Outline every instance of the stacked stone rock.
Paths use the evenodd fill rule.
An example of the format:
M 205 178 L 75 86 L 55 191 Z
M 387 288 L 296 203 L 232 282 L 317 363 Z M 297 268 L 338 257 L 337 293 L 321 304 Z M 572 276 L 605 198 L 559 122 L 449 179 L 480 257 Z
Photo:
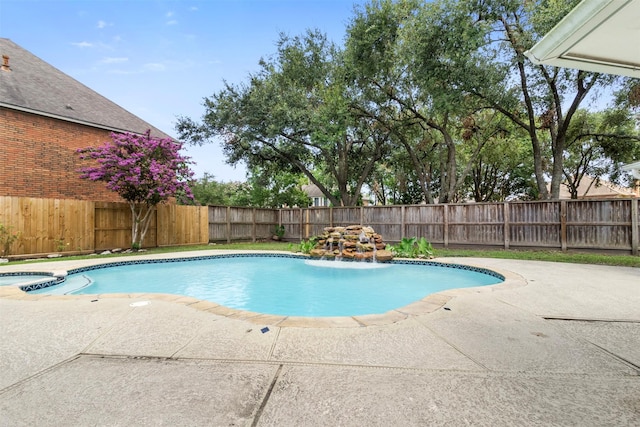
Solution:
M 311 250 L 310 254 L 312 257 L 339 258 L 365 260 L 388 261 L 393 258 L 392 253 L 386 250 L 386 245 L 383 241 L 382 236 L 374 231 L 372 227 L 357 225 L 350 225 L 345 227 L 325 227 L 322 235 L 318 236 L 318 240 L 315 248 Z

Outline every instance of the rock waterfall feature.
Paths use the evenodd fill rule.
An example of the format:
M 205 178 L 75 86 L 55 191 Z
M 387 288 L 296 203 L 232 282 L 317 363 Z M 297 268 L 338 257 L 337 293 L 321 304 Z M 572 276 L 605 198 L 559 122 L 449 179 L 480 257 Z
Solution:
M 357 225 L 351 225 L 344 227 L 325 227 L 322 235 L 316 237 L 317 243 L 314 249 L 310 250 L 310 255 L 315 258 L 324 258 L 347 259 L 377 261 L 382 262 L 391 260 L 393 256 L 391 252 L 386 250 L 386 246 L 380 234 L 376 233 L 372 227 Z

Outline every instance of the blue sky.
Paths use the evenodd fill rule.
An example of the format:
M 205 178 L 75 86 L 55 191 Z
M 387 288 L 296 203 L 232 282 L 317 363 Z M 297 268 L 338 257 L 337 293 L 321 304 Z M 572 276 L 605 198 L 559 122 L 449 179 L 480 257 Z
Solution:
M 164 1 L 156 0 L 0 0 L 0 37 L 7 38 L 109 99 L 163 131 L 175 137 L 175 117 L 182 116 L 198 119 L 203 115 L 202 99 L 221 89 L 223 80 L 234 83 L 245 80 L 250 72 L 258 71 L 258 60 L 275 52 L 275 44 L 281 32 L 294 36 L 301 34 L 308 28 L 318 28 L 338 44 L 342 44 L 346 27 L 353 14 L 354 4 L 365 4 L 364 0 L 207 0 Z M 226 165 L 219 143 L 215 143 L 200 147 L 189 147 L 184 151 L 198 163 L 193 168 L 198 178 L 207 171 L 220 181 L 245 180 L 245 168 Z

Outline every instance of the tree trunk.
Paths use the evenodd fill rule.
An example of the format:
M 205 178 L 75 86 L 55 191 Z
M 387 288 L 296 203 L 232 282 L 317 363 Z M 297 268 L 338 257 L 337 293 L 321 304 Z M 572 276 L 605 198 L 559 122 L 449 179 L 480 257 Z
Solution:
M 152 218 L 152 213 L 155 209 L 155 205 L 139 204 L 129 202 L 132 215 L 132 243 L 131 245 L 132 249 L 137 250 L 141 248 Z

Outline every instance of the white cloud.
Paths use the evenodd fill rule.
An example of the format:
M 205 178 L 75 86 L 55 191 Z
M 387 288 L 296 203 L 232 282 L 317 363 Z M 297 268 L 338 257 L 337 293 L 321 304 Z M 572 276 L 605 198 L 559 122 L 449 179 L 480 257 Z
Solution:
M 104 28 L 108 25 L 105 21 L 99 20 L 97 24 L 97 28 L 100 29 Z
M 159 63 L 148 63 L 144 65 L 145 70 L 152 71 L 164 71 L 166 68 L 167 67 L 163 64 Z
M 93 44 L 85 41 L 81 41 L 83 42 L 76 42 L 70 43 L 73 45 L 78 47 L 83 48 L 93 47 Z
M 107 58 L 103 58 L 100 62 L 104 64 L 110 64 L 127 62 L 129 59 L 126 57 L 105 57 Z
M 192 12 L 194 12 L 200 9 L 197 8 L 199 7 L 193 6 L 191 6 L 188 10 Z
M 139 71 L 135 71 L 118 69 L 110 69 L 106 72 L 109 74 L 126 75 L 140 74 L 140 72 Z
M 169 19 L 166 23 L 166 25 L 175 25 L 179 22 L 175 19 Z M 174 17 L 175 13 L 172 11 L 170 11 L 165 14 L 166 19 L 167 18 L 171 18 Z

